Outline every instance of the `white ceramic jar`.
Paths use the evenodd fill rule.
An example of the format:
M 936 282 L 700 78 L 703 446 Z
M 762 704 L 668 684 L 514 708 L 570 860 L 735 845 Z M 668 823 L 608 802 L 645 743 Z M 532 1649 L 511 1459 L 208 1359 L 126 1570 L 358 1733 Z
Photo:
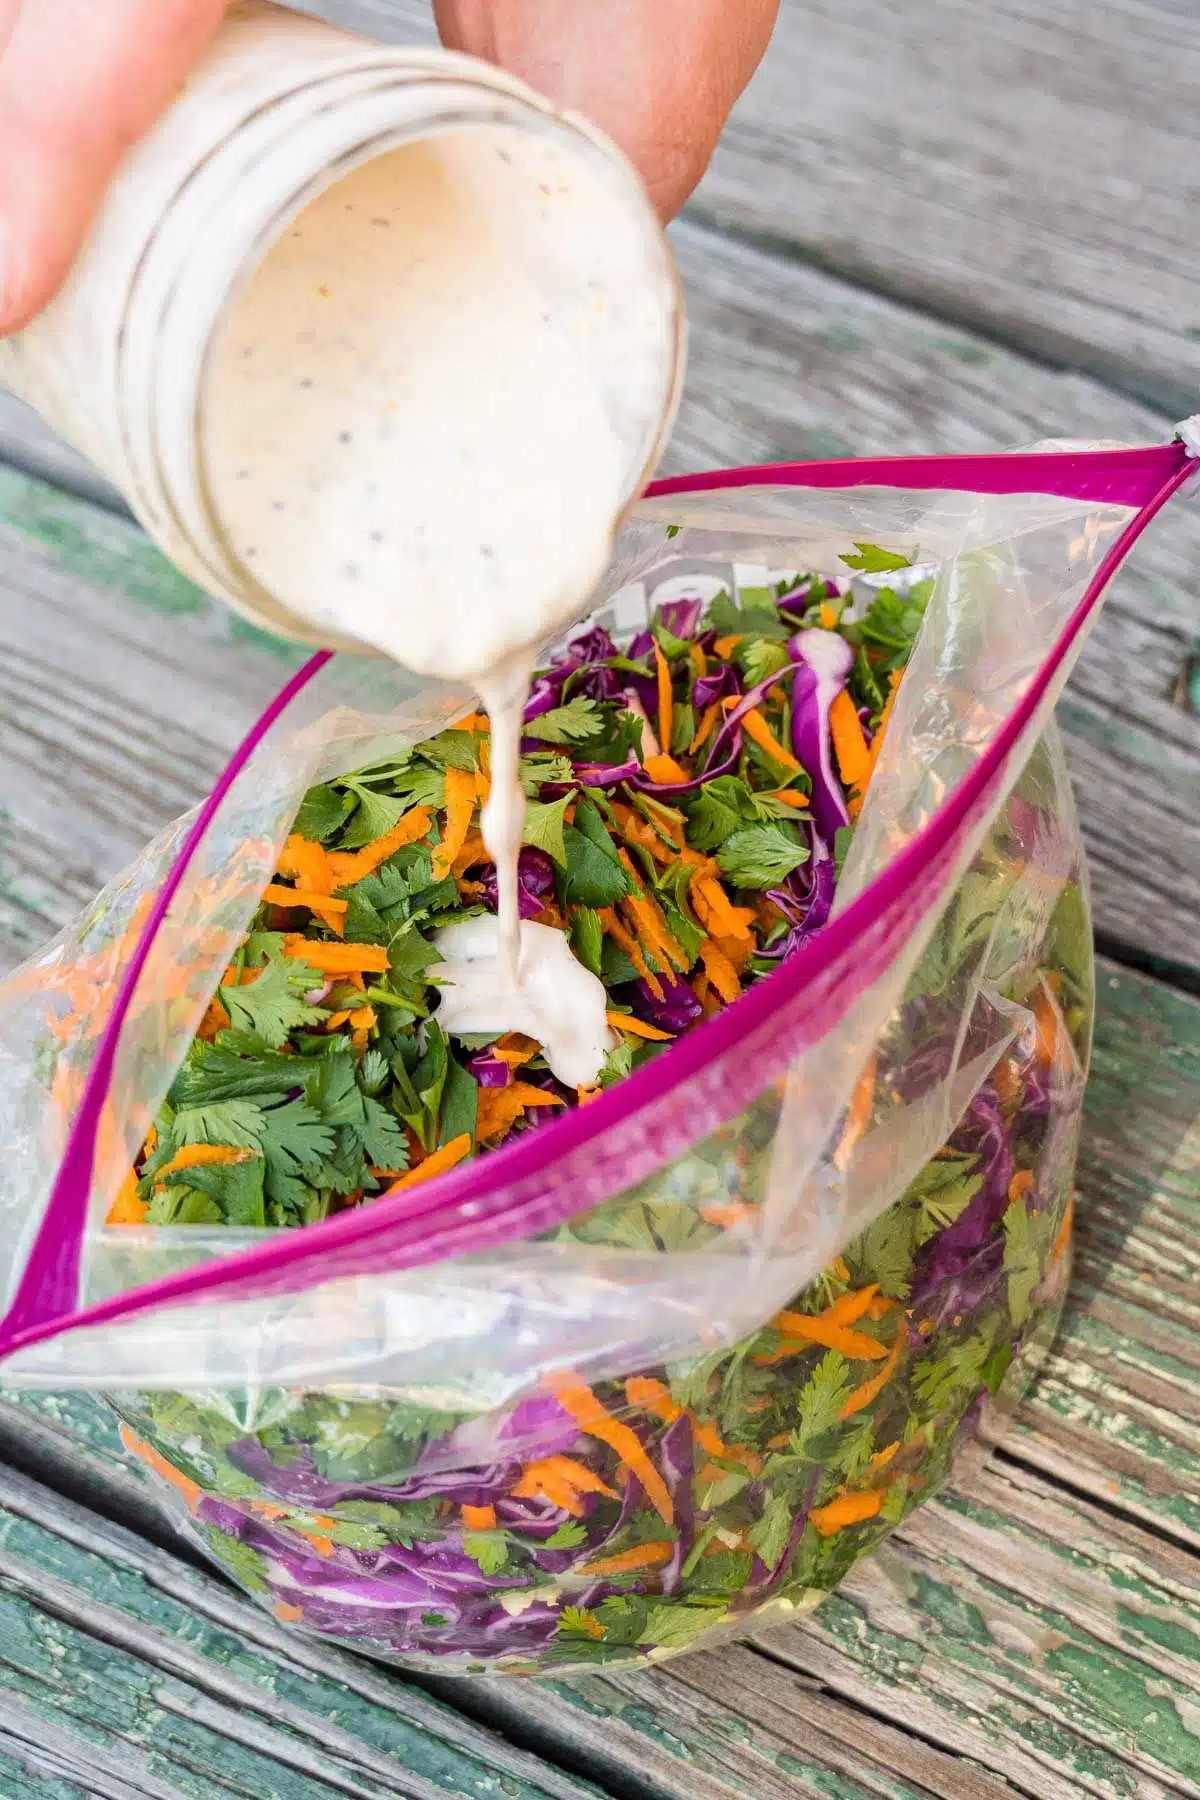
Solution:
M 230 503 L 233 445 L 245 445 L 242 387 L 231 375 L 228 350 L 256 275 L 302 214 L 319 233 L 333 226 L 335 187 L 399 148 L 454 136 L 459 167 L 488 156 L 484 203 L 495 235 L 512 234 L 523 276 L 554 312 L 572 357 L 583 358 L 620 451 L 620 505 L 632 504 L 655 464 L 674 416 L 682 365 L 682 309 L 670 252 L 640 182 L 613 147 L 579 118 L 558 114 L 532 91 L 489 65 L 445 52 L 377 44 L 256 0 L 234 5 L 213 46 L 161 122 L 128 155 L 68 282 L 54 303 L 21 333 L 0 341 L 0 377 L 121 489 L 150 535 L 181 570 L 260 624 L 303 642 L 362 649 L 332 625 L 306 590 L 298 545 L 318 547 L 348 526 L 345 506 L 324 518 L 323 473 L 335 454 L 323 441 L 305 445 L 306 512 L 276 498 L 264 529 L 278 541 L 250 545 Z M 300 365 L 287 336 L 311 293 L 288 288 L 311 277 L 311 257 L 273 275 L 271 331 L 281 337 L 254 404 L 270 413 L 271 381 L 292 381 Z M 493 430 L 487 416 L 475 425 L 469 385 L 448 378 L 435 394 L 443 415 L 464 439 Z M 370 290 L 374 241 L 360 235 L 351 253 L 361 289 Z M 340 331 L 380 331 L 379 308 L 349 316 Z M 296 412 L 293 436 L 315 430 L 319 411 Z

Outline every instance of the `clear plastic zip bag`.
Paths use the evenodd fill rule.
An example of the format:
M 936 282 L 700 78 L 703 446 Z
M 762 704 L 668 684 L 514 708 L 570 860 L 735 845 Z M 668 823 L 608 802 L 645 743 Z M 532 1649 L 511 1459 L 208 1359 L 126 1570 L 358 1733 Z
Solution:
M 737 592 L 742 568 L 830 571 L 862 541 L 932 566 L 933 588 L 825 926 L 747 993 L 588 1104 L 432 1180 L 294 1232 L 105 1224 L 274 869 L 302 797 L 312 785 L 402 753 L 467 712 L 473 698 L 368 660 L 314 658 L 258 724 L 207 805 L 168 833 L 72 927 L 6 983 L 0 1018 L 0 1128 L 9 1309 L 0 1337 L 5 1382 L 105 1390 L 124 1419 L 128 1445 L 182 1496 L 190 1531 L 283 1617 L 380 1655 L 445 1667 L 526 1672 L 658 1656 L 740 1627 L 765 1607 L 807 1608 L 940 1482 L 987 1404 L 1016 1392 L 1031 1347 L 1052 1323 L 1067 1273 L 1072 1174 L 1093 1016 L 1091 938 L 1078 829 L 1050 712 L 1104 585 L 1149 519 L 1195 467 L 1180 446 L 750 470 L 659 485 L 624 528 L 597 618 L 628 637 L 680 579 Z

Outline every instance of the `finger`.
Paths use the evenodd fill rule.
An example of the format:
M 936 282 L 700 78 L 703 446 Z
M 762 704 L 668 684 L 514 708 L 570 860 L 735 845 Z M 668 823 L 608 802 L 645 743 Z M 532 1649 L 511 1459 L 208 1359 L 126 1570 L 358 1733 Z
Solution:
M 562 107 L 581 111 L 617 142 L 641 173 L 662 216 L 668 219 L 679 209 L 704 172 L 732 106 L 762 58 L 775 23 L 780 0 L 589 0 L 583 7 L 575 0 L 435 0 L 435 14 L 444 43 L 494 61 L 527 81 Z
M 50 299 L 64 280 L 106 187 L 125 151 L 157 118 L 177 92 L 188 70 L 220 24 L 227 0 L 26 0 L 13 11 L 12 0 L 0 0 L 0 334 L 20 328 Z M 11 25 L 5 45 L 5 12 Z

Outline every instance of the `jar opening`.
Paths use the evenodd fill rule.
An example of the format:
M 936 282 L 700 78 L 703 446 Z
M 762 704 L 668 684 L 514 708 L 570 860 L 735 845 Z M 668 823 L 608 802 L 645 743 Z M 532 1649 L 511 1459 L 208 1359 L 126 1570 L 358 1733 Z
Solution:
M 460 641 L 479 611 L 455 604 L 467 585 L 515 592 L 514 557 L 533 564 L 578 538 L 562 576 L 579 580 L 581 605 L 604 562 L 607 545 L 594 542 L 599 495 L 611 492 L 606 535 L 649 474 L 674 402 L 680 310 L 668 251 L 631 174 L 590 137 L 530 108 L 527 116 L 441 121 L 400 142 L 373 144 L 310 191 L 254 252 L 209 344 L 201 390 L 199 450 L 211 511 L 229 559 L 270 605 L 303 620 L 328 642 L 347 634 L 444 674 L 479 665 L 478 648 Z M 392 607 L 432 607 L 445 618 L 419 645 L 392 642 L 378 616 L 384 594 Z

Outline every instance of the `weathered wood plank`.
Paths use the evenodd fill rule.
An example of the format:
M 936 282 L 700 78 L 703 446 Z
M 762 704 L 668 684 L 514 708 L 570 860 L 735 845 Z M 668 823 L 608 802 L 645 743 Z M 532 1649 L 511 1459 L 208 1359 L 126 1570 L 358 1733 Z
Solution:
M 1097 8 L 1084 0 L 927 0 L 898 10 L 885 0 L 864 0 L 849 9 L 831 0 L 783 0 L 775 42 L 720 147 L 697 204 L 736 231 L 759 231 L 824 267 L 1064 365 L 1089 371 L 1182 417 L 1194 410 L 1200 389 L 1200 307 L 1195 284 L 1194 220 L 1200 131 L 1192 101 L 1200 76 L 1200 17 L 1195 8 L 1157 9 L 1125 1 Z
M 557 1771 L 376 1668 L 324 1646 L 291 1642 L 265 1612 L 232 1595 L 225 1585 L 18 1476 L 0 1470 L 0 1752 L 19 1770 L 62 1778 L 64 1795 L 79 1791 L 124 1800 L 277 1800 L 450 1800 L 595 1800 L 596 1788 Z M 56 1790 L 31 1784 L 30 1790 L 47 1800 Z
M 0 962 L 24 953 L 128 859 L 157 825 L 198 797 L 287 664 L 166 568 L 129 527 L 12 472 L 0 472 L 0 644 L 4 653 L 0 692 L 0 801 L 9 813 L 7 842 L 0 845 Z M 1047 433 L 1153 441 L 1170 429 L 1165 418 L 1074 376 L 1061 376 L 814 273 L 684 225 L 675 233 L 694 320 L 691 372 L 669 467 L 908 449 L 968 451 L 1027 442 Z M 1200 508 L 1180 501 L 1155 528 L 1114 587 L 1063 703 L 1062 714 L 1092 864 L 1098 926 L 1107 937 L 1194 969 L 1200 962 L 1194 919 L 1200 912 L 1200 720 L 1173 700 L 1187 659 L 1197 641 Z
M 692 210 L 741 234 L 757 232 L 816 265 L 1065 366 L 1088 371 L 1181 417 L 1194 410 L 1200 393 L 1200 310 L 1195 285 L 1193 228 L 1200 135 L 1193 102 L 1200 75 L 1200 14 L 1184 0 L 1094 6 L 1083 0 L 924 0 L 899 10 L 886 1 L 783 0 L 774 40 L 757 77 L 736 109 Z M 432 41 L 427 0 L 308 0 L 304 9 L 391 41 Z
M 1077 1270 L 1059 1342 L 992 1463 L 963 1465 L 952 1488 L 913 1517 L 880 1559 L 860 1571 L 805 1625 L 759 1635 L 752 1645 L 685 1659 L 645 1673 L 539 1686 L 500 1684 L 453 1693 L 520 1741 L 535 1741 L 555 1762 L 577 1766 L 615 1793 L 674 1800 L 835 1796 L 846 1800 L 998 1800 L 1008 1786 L 1037 1800 L 1200 1795 L 1200 1721 L 1192 1698 L 1200 1681 L 1200 1496 L 1195 1449 L 1196 1288 L 1189 1261 L 1200 1238 L 1200 1143 L 1193 1128 L 1200 1097 L 1200 1003 L 1102 963 L 1099 1022 L 1080 1176 Z M 47 1479 L 80 1481 L 93 1508 L 146 1520 L 109 1416 L 86 1396 L 9 1396 L 0 1406 L 0 1457 L 30 1456 Z M 1097 1320 L 1113 1333 L 1097 1341 Z

